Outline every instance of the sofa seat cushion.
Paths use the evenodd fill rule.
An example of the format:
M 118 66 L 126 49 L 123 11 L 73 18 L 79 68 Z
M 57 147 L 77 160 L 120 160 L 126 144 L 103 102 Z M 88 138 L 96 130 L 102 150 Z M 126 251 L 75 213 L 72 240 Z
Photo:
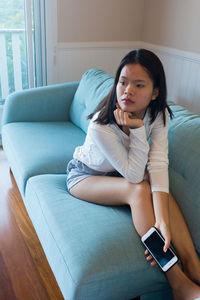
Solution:
M 172 292 L 172 290 L 170 289 L 166 289 L 168 290 L 164 290 L 151 293 L 147 294 L 144 295 L 140 297 L 140 300 L 162 300 L 160 299 L 165 300 L 173 300 L 174 298 Z
M 77 199 L 71 196 L 66 189 L 66 175 L 40 175 L 28 179 L 24 202 L 37 233 L 51 267 L 54 273 L 65 299 L 76 300 L 76 299 L 83 300 L 115 300 L 130 299 L 138 295 L 168 287 L 164 274 L 160 271 L 158 266 L 152 267 L 145 261 L 144 250 L 139 237 L 134 228 L 129 207 L 119 207 L 103 206 L 90 203 Z
M 85 137 L 84 132 L 70 122 L 17 122 L 15 123 L 10 123 L 3 126 L 4 141 L 3 145 L 9 162 L 21 193 L 23 195 L 27 179 L 32 176 L 47 173 L 66 173 L 66 168 L 68 161 L 72 158 L 75 146 L 83 144 Z
M 72 104 L 70 110 L 70 118 L 72 122 L 86 132 L 89 124 L 89 120 L 87 120 L 87 116 L 92 113 L 98 104 L 110 91 L 112 87 L 114 80 L 113 76 L 101 70 L 97 69 L 92 69 L 85 72 L 82 77 L 73 99 Z

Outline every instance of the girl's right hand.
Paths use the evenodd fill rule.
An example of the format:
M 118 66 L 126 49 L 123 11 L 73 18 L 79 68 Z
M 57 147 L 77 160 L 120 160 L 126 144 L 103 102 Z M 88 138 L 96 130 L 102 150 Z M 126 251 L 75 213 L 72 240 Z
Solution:
M 123 111 L 122 109 L 118 107 L 114 112 L 115 119 L 118 125 L 125 126 L 126 126 L 132 129 L 139 128 L 143 126 L 144 126 L 144 124 L 143 120 L 134 115 L 134 113 L 128 112 Z

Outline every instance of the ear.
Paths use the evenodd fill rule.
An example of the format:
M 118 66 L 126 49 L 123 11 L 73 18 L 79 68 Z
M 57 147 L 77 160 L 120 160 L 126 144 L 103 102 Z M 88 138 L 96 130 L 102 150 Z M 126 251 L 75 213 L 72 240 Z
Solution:
M 159 93 L 159 89 L 158 88 L 154 88 L 152 95 L 152 99 L 150 100 L 154 100 L 158 97 Z

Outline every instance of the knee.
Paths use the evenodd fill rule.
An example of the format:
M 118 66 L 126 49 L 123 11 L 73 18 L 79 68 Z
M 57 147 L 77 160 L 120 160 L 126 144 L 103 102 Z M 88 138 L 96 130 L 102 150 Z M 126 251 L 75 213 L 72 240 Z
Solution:
M 151 187 L 149 183 L 150 182 L 144 181 L 138 184 L 132 184 L 130 183 L 128 195 L 128 203 L 131 204 L 141 204 L 141 203 L 145 205 L 146 202 L 152 201 Z
M 139 200 L 146 201 L 151 200 L 152 196 L 151 198 L 151 187 L 149 183 L 150 182 L 144 181 L 138 184 L 137 185 L 136 189 L 137 191 L 136 195 Z

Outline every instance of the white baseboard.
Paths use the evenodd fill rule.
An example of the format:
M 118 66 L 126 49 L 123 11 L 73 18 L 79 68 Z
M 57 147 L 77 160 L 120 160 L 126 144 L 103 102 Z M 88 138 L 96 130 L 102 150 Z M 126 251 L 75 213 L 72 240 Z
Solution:
M 120 61 L 126 53 L 133 49 L 144 48 L 151 50 L 157 54 L 163 63 L 165 69 L 168 89 L 168 99 L 186 107 L 193 112 L 200 113 L 200 54 L 188 52 L 176 49 L 165 47 L 158 45 L 146 43 L 139 41 L 135 41 L 131 42 L 106 42 L 84 43 L 69 43 L 59 44 L 55 47 L 56 59 L 54 69 L 54 83 L 57 83 L 80 80 L 82 74 L 87 70 L 91 68 L 100 68 L 111 74 L 115 74 L 116 69 Z

